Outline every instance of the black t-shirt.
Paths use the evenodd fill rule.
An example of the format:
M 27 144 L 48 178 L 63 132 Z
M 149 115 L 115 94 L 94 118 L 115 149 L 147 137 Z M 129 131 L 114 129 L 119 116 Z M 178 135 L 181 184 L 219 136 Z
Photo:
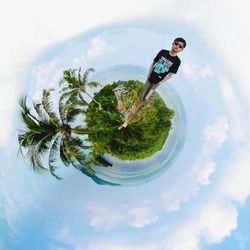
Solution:
M 165 76 L 171 72 L 172 73 L 177 73 L 179 67 L 181 62 L 178 56 L 172 56 L 170 55 L 168 50 L 161 50 L 154 59 L 155 65 L 154 63 L 154 67 L 149 78 L 149 81 L 154 84 L 156 84 L 162 80 Z

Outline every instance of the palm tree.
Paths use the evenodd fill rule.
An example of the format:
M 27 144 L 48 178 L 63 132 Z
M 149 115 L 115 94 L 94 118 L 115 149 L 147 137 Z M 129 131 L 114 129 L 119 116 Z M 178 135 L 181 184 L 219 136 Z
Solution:
M 94 72 L 94 68 L 88 68 L 82 76 L 81 71 L 81 66 L 78 70 L 78 73 L 76 73 L 76 69 L 72 69 L 64 70 L 63 75 L 63 77 L 59 84 L 60 86 L 64 84 L 64 86 L 61 91 L 62 95 L 61 96 L 61 100 L 67 98 L 67 100 L 66 104 L 75 105 L 81 105 L 81 102 L 86 103 L 84 99 L 83 94 L 85 94 L 91 98 L 98 106 L 99 104 L 99 108 L 102 108 L 100 103 L 93 98 L 86 90 L 86 86 L 88 86 L 92 88 L 95 87 L 102 86 L 100 83 L 93 81 L 88 82 L 88 76 L 90 72 Z
M 55 174 L 57 155 L 59 154 L 61 161 L 68 167 L 71 163 L 74 167 L 79 168 L 79 164 L 86 167 L 86 170 L 93 173 L 93 171 L 89 166 L 89 162 L 84 150 L 90 147 L 85 144 L 85 139 L 79 137 L 79 135 L 83 135 L 91 132 L 81 126 L 73 127 L 73 124 L 77 116 L 83 113 L 83 110 L 73 106 L 64 107 L 64 103 L 59 100 L 59 116 L 52 110 L 51 93 L 52 89 L 48 90 L 43 90 L 42 103 L 32 103 L 37 115 L 33 115 L 30 111 L 31 110 L 26 104 L 27 97 L 22 98 L 19 103 L 22 109 L 21 114 L 23 122 L 26 126 L 26 130 L 19 132 L 18 139 L 20 146 L 20 151 L 31 164 L 34 170 L 49 170 L 52 175 L 59 179 L 61 178 Z M 44 161 L 43 159 L 46 154 L 48 161 L 48 167 L 45 167 Z

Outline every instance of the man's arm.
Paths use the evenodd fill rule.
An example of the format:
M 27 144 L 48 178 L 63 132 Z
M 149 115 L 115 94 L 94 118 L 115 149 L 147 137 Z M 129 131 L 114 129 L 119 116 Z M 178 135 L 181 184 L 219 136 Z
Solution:
M 170 72 L 170 73 L 166 75 L 166 77 L 162 79 L 159 83 L 160 84 L 167 81 L 168 80 L 175 74 L 173 73 Z
M 153 61 L 150 66 L 147 76 L 147 80 L 149 78 L 154 66 L 155 62 Z

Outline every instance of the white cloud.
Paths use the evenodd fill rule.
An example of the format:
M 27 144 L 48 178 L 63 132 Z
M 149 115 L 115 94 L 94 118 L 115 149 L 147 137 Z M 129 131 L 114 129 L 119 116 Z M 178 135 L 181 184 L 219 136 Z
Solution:
M 74 234 L 69 226 L 70 225 L 65 225 L 53 232 L 53 238 L 61 243 L 63 243 L 69 245 L 72 249 L 77 250 L 133 250 L 160 250 L 159 245 L 158 243 L 153 241 L 151 242 L 147 241 L 147 240 L 142 243 L 138 244 L 134 242 L 129 242 L 129 240 L 125 242 L 123 238 L 118 237 L 112 238 L 114 237 L 108 238 L 106 236 L 105 240 L 103 237 L 95 238 L 90 239 L 90 243 L 88 244 L 82 239 L 84 238 L 79 237 Z M 52 242 L 50 245 L 50 249 L 61 249 Z
M 175 211 L 179 210 L 182 204 L 189 200 L 192 197 L 196 195 L 197 191 L 197 182 L 193 181 L 189 181 L 191 180 L 189 179 L 185 181 L 185 186 L 178 182 L 178 184 L 175 183 L 175 186 L 170 188 L 161 195 L 161 202 L 168 212 Z M 188 189 L 186 188 L 185 187 L 186 186 L 190 187 Z
M 212 198 L 208 200 L 203 204 L 202 203 L 199 207 L 195 207 L 193 211 L 182 221 L 176 224 L 170 231 L 166 230 L 167 238 L 161 242 L 165 245 L 167 250 L 177 250 L 181 249 L 190 250 L 196 250 L 200 249 L 200 240 L 204 239 L 210 244 L 218 243 L 225 237 L 231 234 L 231 233 L 236 227 L 237 214 L 237 210 L 233 206 L 223 202 L 217 200 Z
M 194 226 L 195 222 L 191 222 L 193 223 L 190 223 L 179 225 L 179 227 L 174 229 L 173 230 L 165 239 L 163 238 L 164 245 L 166 246 L 165 250 L 179 250 L 183 249 L 188 250 L 198 250 L 198 243 L 197 234 L 196 230 Z M 193 225 L 193 227 L 190 226 Z
M 164 228 L 147 234 L 147 237 L 138 239 L 138 242 L 133 242 L 128 239 L 123 238 L 116 242 L 112 239 L 106 239 L 106 241 L 96 241 L 90 244 L 88 250 L 106 250 L 110 249 L 133 250 L 149 249 L 150 250 L 179 250 L 183 249 L 188 250 L 199 250 L 201 239 L 206 240 L 208 244 L 213 244 L 218 243 L 223 239 L 231 234 L 236 229 L 238 212 L 235 206 L 229 202 L 221 199 L 221 197 L 216 194 L 210 196 L 205 202 L 193 207 L 191 211 L 184 217 L 180 220 L 178 220 L 173 224 L 165 225 Z
M 114 209 L 112 209 L 100 204 L 87 204 L 89 205 L 84 205 L 84 210 L 87 211 L 90 218 L 90 225 L 95 228 L 100 229 L 112 229 L 118 226 L 123 222 L 125 218 L 124 217 L 120 212 L 114 211 Z
M 223 177 L 222 177 L 218 187 L 219 192 L 223 195 L 224 199 L 228 199 L 242 203 L 244 203 L 250 194 L 250 171 L 249 167 L 250 157 L 250 147 L 244 144 L 240 144 L 231 154 L 227 162 L 227 164 L 223 173 Z
M 108 53 L 112 53 L 115 49 L 115 48 L 102 39 L 100 35 L 97 36 L 90 40 L 90 48 L 79 57 L 75 58 L 73 61 L 73 67 L 79 67 L 83 61 L 85 63 L 100 56 Z
M 132 218 L 131 217 L 131 222 L 130 224 L 135 227 L 139 227 L 137 228 L 143 227 L 147 225 L 155 222 L 158 220 L 158 216 L 150 209 L 146 207 L 138 207 L 136 208 L 130 209 L 129 213 Z
M 217 243 L 221 241 L 225 237 L 231 234 L 232 230 L 236 229 L 237 223 L 237 217 L 238 215 L 236 207 L 231 204 L 224 201 L 218 201 L 213 199 L 200 208 L 200 215 L 196 218 L 199 226 L 198 229 L 201 235 L 206 239 L 208 243 Z
M 0 76 L 1 87 L 0 96 L 0 118 L 1 116 L 0 125 L 0 129 L 1 133 L 0 140 L 0 146 L 7 148 L 9 143 L 9 139 L 11 135 L 14 125 L 15 116 L 14 115 L 16 111 L 18 104 L 18 91 L 20 90 L 20 86 L 18 86 L 18 82 L 14 79 L 7 77 L 2 77 Z
M 113 208 L 100 204 L 92 203 L 90 204 L 86 204 L 82 207 L 88 214 L 90 220 L 89 224 L 94 228 L 99 229 L 103 229 L 108 230 L 117 228 L 122 226 L 125 227 L 130 227 L 141 228 L 156 222 L 158 220 L 158 216 L 155 213 L 150 207 L 145 205 L 140 207 L 138 206 L 133 208 L 125 207 L 118 207 L 115 211 Z
M 194 176 L 196 176 L 196 179 L 199 184 L 204 185 L 208 185 L 210 183 L 209 178 L 215 171 L 216 169 L 216 163 L 212 161 L 210 162 L 208 162 L 204 163 L 204 165 L 202 169 L 196 169 L 198 168 L 193 169 L 194 173 Z
M 219 58 L 222 58 L 222 63 L 225 62 L 230 68 L 228 72 L 236 76 L 238 82 L 237 85 L 239 87 L 240 93 L 247 103 L 249 103 L 250 91 L 249 83 L 250 81 L 250 76 L 248 72 L 249 56 L 248 58 L 249 48 L 239 45 L 239 37 L 241 37 L 245 44 L 250 44 L 250 31 L 248 28 L 249 18 L 247 1 L 241 1 L 240 4 L 236 4 L 233 0 L 227 1 L 219 1 L 221 2 L 217 6 L 218 11 L 214 13 L 214 6 L 207 1 L 207 3 L 202 5 L 203 9 L 200 13 L 199 22 L 195 21 L 195 26 L 202 30 L 203 30 L 206 25 L 205 35 L 210 44 L 210 46 L 216 48 L 217 54 Z M 212 12 L 213 18 L 209 18 Z
M 58 88 L 58 84 L 62 77 L 62 73 L 64 68 L 58 66 L 59 64 L 58 59 L 53 59 L 47 63 L 39 65 L 33 68 L 32 72 L 36 80 L 36 86 L 35 93 L 33 99 L 40 101 L 43 89 L 54 88 Z M 76 68 L 80 67 L 82 62 L 86 63 L 87 62 L 100 56 L 104 54 L 109 53 L 115 49 L 106 43 L 100 36 L 97 36 L 90 41 L 90 48 L 81 56 L 74 59 L 72 65 L 69 65 L 68 68 Z
M 175 229 L 172 228 L 172 233 L 168 235 L 168 239 L 166 242 L 171 250 L 180 249 L 196 250 L 200 249 L 199 244 L 201 239 L 205 239 L 209 244 L 219 243 L 226 237 L 230 236 L 237 227 L 238 210 L 238 203 L 243 204 L 250 195 L 250 186 L 249 182 L 250 176 L 249 164 L 250 160 L 250 150 L 248 146 L 242 143 L 241 147 L 234 148 L 233 152 L 228 157 L 227 161 L 223 163 L 221 174 L 211 190 L 209 195 L 206 200 L 202 199 L 203 202 L 198 205 L 193 207 L 191 212 L 187 215 L 183 221 L 179 221 L 175 226 Z
M 199 206 L 192 209 L 192 215 L 189 214 L 189 218 L 177 224 L 175 229 L 171 235 L 168 235 L 169 240 L 167 241 L 172 247 L 168 249 L 186 249 L 195 250 L 199 249 L 199 243 L 201 239 L 205 239 L 209 244 L 222 242 L 221 241 L 226 237 L 230 236 L 237 227 L 237 217 L 238 219 L 237 203 L 244 203 L 250 193 L 250 186 L 249 182 L 250 174 L 248 163 L 250 162 L 250 157 L 249 150 L 239 149 L 230 156 L 229 157 L 229 164 L 225 164 L 223 173 L 220 177 L 215 187 L 213 188 L 209 198 L 205 202 L 200 204 Z M 190 245 L 190 241 L 194 243 Z
M 170 188 L 163 193 L 161 198 L 165 208 L 169 211 L 175 211 L 179 210 L 182 204 L 186 202 L 191 198 L 197 195 L 201 185 L 208 185 L 210 176 L 216 171 L 216 162 L 212 160 L 215 153 L 223 144 L 228 138 L 228 121 L 226 117 L 222 116 L 223 117 L 218 117 L 212 122 L 205 127 L 203 131 L 203 136 L 204 140 L 200 152 L 197 152 L 197 157 L 194 163 L 189 172 L 185 174 L 182 178 L 175 182 L 175 186 Z
M 249 120 L 246 116 L 246 112 L 248 112 L 248 109 L 245 109 L 244 104 L 241 99 L 239 99 L 237 90 L 238 88 L 238 84 L 237 87 L 232 83 L 228 77 L 222 74 L 220 75 L 219 76 L 219 81 L 222 97 L 228 111 L 229 115 L 230 126 L 229 133 L 231 140 L 245 142 L 249 141 L 247 136 L 246 138 L 246 134 L 250 134 L 249 124 Z
M 203 135 L 205 140 L 205 144 L 202 151 L 204 155 L 210 153 L 220 147 L 228 137 L 228 130 L 229 128 L 228 121 L 227 117 L 223 116 L 216 118 L 212 123 L 207 125 L 204 129 L 203 131 Z
M 228 138 L 228 132 L 229 128 L 228 124 L 228 120 L 225 116 L 221 116 L 216 118 L 211 124 L 206 125 L 203 131 L 203 135 L 204 139 L 203 145 L 193 166 L 191 171 L 192 175 L 198 184 L 205 185 L 209 184 L 209 178 L 211 174 L 215 172 L 216 168 L 216 163 L 213 159 L 215 153 L 223 144 Z
M 201 239 L 206 240 L 208 244 L 213 244 L 218 243 L 227 236 L 231 235 L 237 226 L 237 218 L 238 214 L 235 206 L 227 202 L 222 200 L 216 194 L 214 198 L 212 195 L 205 202 L 200 204 L 198 207 L 194 207 L 185 217 L 178 221 L 173 225 L 168 226 L 166 225 L 163 230 L 158 230 L 147 235 L 147 237 L 138 239 L 138 242 L 133 242 L 128 239 L 123 238 L 118 241 L 116 241 L 110 238 L 105 241 L 96 241 L 90 244 L 88 250 L 107 250 L 111 249 L 128 250 L 143 250 L 147 249 L 152 250 L 183 250 L 181 249 L 190 250 L 199 250 Z
M 62 75 L 63 69 L 59 68 L 58 65 L 58 61 L 55 59 L 45 64 L 39 65 L 32 70 L 33 75 L 35 76 L 36 82 L 36 86 L 35 93 L 33 97 L 34 100 L 37 101 L 41 99 L 42 91 L 43 89 L 56 88 L 58 87 L 59 82 L 62 77 Z
M 215 75 L 210 65 L 206 64 L 207 65 L 202 66 L 195 64 L 187 63 L 183 63 L 183 64 L 181 68 L 184 74 L 189 78 L 194 81 L 198 80 L 200 78 L 204 78 Z

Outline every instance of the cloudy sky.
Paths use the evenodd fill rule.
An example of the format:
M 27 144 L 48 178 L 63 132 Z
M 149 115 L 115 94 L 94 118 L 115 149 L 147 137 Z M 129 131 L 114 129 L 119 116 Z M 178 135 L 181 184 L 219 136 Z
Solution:
M 250 171 L 248 165 L 250 161 L 250 120 L 247 114 L 250 106 L 250 95 L 248 63 L 250 36 L 247 1 L 182 1 L 164 0 L 148 1 L 130 0 L 121 2 L 110 0 L 104 2 L 96 1 L 21 1 L 1 1 L 0 18 L 1 39 L 0 44 L 0 183 L 0 250 L 28 249 L 69 250 L 218 250 L 222 249 L 245 250 L 250 249 L 249 220 L 250 203 L 248 198 L 250 193 Z M 93 66 L 97 72 L 105 72 L 118 65 L 140 66 L 146 72 L 156 53 L 163 48 L 168 48 L 175 36 L 184 36 L 187 41 L 187 47 L 180 55 L 182 62 L 180 71 L 168 84 L 175 89 L 184 107 L 187 120 L 185 142 L 173 164 L 160 176 L 146 183 L 129 187 L 117 187 L 96 185 L 91 179 L 72 168 L 58 170 L 64 178 L 61 182 L 45 174 L 40 175 L 34 174 L 24 160 L 17 156 L 17 135 L 20 125 L 17 100 L 21 95 L 28 94 L 30 99 L 38 99 L 42 89 L 55 86 L 63 69 L 69 67 L 86 67 Z M 160 86 L 159 92 L 164 92 L 165 86 Z

